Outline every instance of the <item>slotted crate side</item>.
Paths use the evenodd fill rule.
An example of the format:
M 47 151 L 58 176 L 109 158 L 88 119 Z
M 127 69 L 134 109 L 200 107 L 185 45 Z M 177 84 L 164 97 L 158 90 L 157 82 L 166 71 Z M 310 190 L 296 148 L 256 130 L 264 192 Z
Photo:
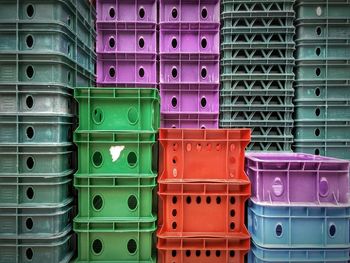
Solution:
M 128 179 L 122 178 L 91 177 L 74 176 L 74 185 L 78 191 L 78 197 L 79 217 L 91 221 L 99 219 L 114 218 L 127 220 L 136 219 L 144 217 L 149 217 L 153 216 L 155 209 L 155 205 L 153 201 L 153 196 L 155 195 L 156 179 L 154 178 L 132 178 Z
M 162 224 L 159 229 L 158 236 L 165 238 L 172 237 L 185 237 L 189 238 L 214 236 L 219 237 L 248 237 L 249 235 L 244 224 L 244 215 L 245 203 L 250 195 L 250 185 L 248 181 L 229 185 L 224 183 L 199 183 L 165 184 L 163 180 L 159 180 L 159 202 L 161 202 L 158 213 Z M 215 217 L 211 216 L 215 213 Z
M 299 140 L 295 140 L 294 147 L 293 145 L 294 151 L 319 155 L 350 160 L 350 153 L 348 150 L 350 146 L 350 142 L 328 140 L 313 142 L 309 142 L 302 140 L 297 139 Z
M 265 248 L 316 248 L 320 249 L 337 248 L 348 248 L 349 240 L 349 229 L 350 207 L 282 207 L 262 206 L 250 201 L 248 211 L 248 227 L 253 239 L 256 244 Z
M 204 128 L 217 129 L 218 125 L 219 113 L 199 113 L 195 114 L 179 113 L 172 113 L 168 114 L 163 112 L 161 115 L 161 127 L 164 128 L 193 128 L 191 129 L 197 128 L 206 129 Z
M 163 263 L 167 262 L 186 263 L 211 263 L 230 262 L 235 263 L 244 262 L 245 256 L 249 250 L 250 246 L 249 237 L 237 238 L 184 238 L 164 238 L 158 237 L 157 250 L 158 248 L 158 261 Z
M 160 98 L 157 89 L 120 88 L 76 88 L 74 95 L 79 104 L 79 110 L 80 114 L 78 131 L 82 130 L 113 131 L 142 131 L 157 132 L 160 124 Z
M 241 180 L 247 183 L 247 178 L 243 171 L 244 167 L 244 150 L 250 140 L 250 129 L 215 130 L 195 129 L 160 129 L 159 134 L 160 151 L 159 154 L 159 180 L 167 180 L 179 182 L 183 180 L 196 181 L 200 180 L 211 181 L 232 181 Z
M 130 133 L 82 132 L 76 131 L 74 135 L 74 140 L 78 147 L 78 169 L 77 174 L 82 175 L 120 176 L 129 177 L 137 175 L 143 177 L 154 177 L 157 173 L 157 161 L 156 154 L 157 150 L 156 133 Z
M 77 234 L 78 238 L 78 256 L 75 262 L 94 262 L 98 261 L 121 262 L 156 262 L 156 251 L 153 246 L 155 226 L 155 218 L 152 222 L 113 222 L 109 221 L 95 222 L 81 222 L 75 221 L 74 230 Z
M 257 16 L 261 15 L 282 16 L 287 12 L 294 12 L 293 5 L 295 1 L 293 0 L 283 1 L 285 2 L 279 1 L 259 1 L 255 0 L 243 1 L 237 1 L 223 0 L 221 1 L 223 9 L 221 13 L 230 13 L 244 15 L 242 14 L 250 15 L 257 15 Z
M 23 239 L 16 239 L 12 240 L 6 239 L 0 239 L 0 263 L 13 262 L 15 259 L 15 262 L 40 262 L 63 263 L 68 263 L 73 256 L 74 244 L 74 236 L 66 232 L 52 239 L 46 240 L 48 239 L 31 239 L 27 240 Z

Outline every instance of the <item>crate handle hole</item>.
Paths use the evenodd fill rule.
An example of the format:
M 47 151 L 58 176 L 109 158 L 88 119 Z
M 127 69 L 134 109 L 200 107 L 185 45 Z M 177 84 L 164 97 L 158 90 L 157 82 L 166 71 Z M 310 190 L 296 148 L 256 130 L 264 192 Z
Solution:
M 320 110 L 319 108 L 316 108 L 315 113 L 316 116 L 320 116 L 321 111 Z
M 139 75 L 142 79 L 144 77 L 145 73 L 145 71 L 143 67 L 140 67 L 139 70 Z
M 130 239 L 127 244 L 127 248 L 129 253 L 132 254 L 134 254 L 137 250 L 137 244 L 135 240 L 134 239 Z
M 316 128 L 318 129 L 315 129 L 315 136 L 319 136 L 320 134 L 320 129 Z
M 109 40 L 109 44 L 110 48 L 114 48 L 116 43 L 115 40 L 115 38 L 114 37 L 110 37 Z
M 199 257 L 200 257 L 201 253 L 201 251 L 200 250 L 196 250 L 196 256 Z
M 317 56 L 320 56 L 321 52 L 321 50 L 318 46 L 318 48 L 316 48 L 315 52 Z
M 207 40 L 204 36 L 201 41 L 201 45 L 204 50 L 207 46 Z
M 138 121 L 138 112 L 136 108 L 135 107 L 131 107 L 130 109 L 129 107 L 128 114 L 128 119 L 129 123 L 134 124 Z
M 205 97 L 202 97 L 200 103 L 201 103 L 201 107 L 204 108 L 206 107 L 207 103 L 207 101 Z
M 334 237 L 336 233 L 336 226 L 333 224 L 331 224 L 329 230 L 329 235 L 332 237 Z
M 177 163 L 177 157 L 175 157 L 177 156 L 173 157 L 172 161 L 174 165 L 175 164 Z
M 110 67 L 109 70 L 109 76 L 113 78 L 114 77 L 115 77 L 116 72 L 114 67 Z
M 174 38 L 172 38 L 171 44 L 172 48 L 175 48 L 173 49 L 177 48 L 177 43 L 178 45 L 177 40 L 174 36 Z
M 235 200 L 236 202 L 235 197 L 230 197 L 230 202 L 232 205 L 235 204 Z
M 93 156 L 92 160 L 94 165 L 97 167 L 100 167 L 101 166 L 103 161 L 103 157 L 101 153 L 102 152 L 98 152 L 98 151 L 94 153 Z
M 34 136 L 34 131 L 33 127 L 29 126 L 31 127 L 27 127 L 26 132 L 27 137 L 30 139 L 32 139 Z
M 319 187 L 319 191 L 321 196 L 324 197 L 328 195 L 329 191 L 329 187 L 328 180 L 324 177 L 323 176 L 320 180 Z
M 316 74 L 316 76 L 320 76 L 321 74 L 321 69 L 320 68 L 316 68 L 315 72 Z
M 109 10 L 109 16 L 112 18 L 116 17 L 115 16 L 115 11 L 114 7 L 111 7 Z
M 96 254 L 100 254 L 102 252 L 103 246 L 102 241 L 100 239 L 96 239 L 93 241 L 92 248 L 93 252 Z
M 209 257 L 210 257 L 211 253 L 210 250 L 207 250 L 206 252 L 206 256 Z
M 319 37 L 322 33 L 322 31 L 321 27 L 317 27 L 316 29 L 316 33 Z
M 187 204 L 190 204 L 191 202 L 191 197 L 189 196 L 187 196 L 186 201 Z
M 233 217 L 235 216 L 235 211 L 236 210 L 232 209 L 230 211 L 230 216 Z
M 173 196 L 172 201 L 173 204 L 176 204 L 177 202 L 177 197 L 175 196 Z
M 177 98 L 174 96 L 171 101 L 172 106 L 174 109 L 177 105 Z
M 28 35 L 26 38 L 26 44 L 28 48 L 32 48 L 34 43 L 34 39 L 32 35 Z
M 230 257 L 234 257 L 235 255 L 235 251 L 230 251 Z
M 171 12 L 173 18 L 176 19 L 178 15 L 178 12 L 176 7 L 174 7 Z
M 25 224 L 26 224 L 26 228 L 29 230 L 31 230 L 33 227 L 33 222 L 32 218 L 27 218 Z
M 26 74 L 29 79 L 33 79 L 32 78 L 34 74 L 34 68 L 33 67 L 29 65 L 30 66 L 27 66 L 26 70 Z
M 177 255 L 177 254 L 176 250 L 172 250 L 172 257 L 176 257 Z
M 138 204 L 138 200 L 135 195 L 131 195 L 130 197 L 129 195 L 128 202 L 128 206 L 130 210 L 134 210 L 136 209 Z
M 177 224 L 178 223 L 174 222 L 172 224 L 172 229 L 176 230 L 175 229 L 177 228 Z
M 142 6 L 139 10 L 139 16 L 142 20 L 145 16 L 145 10 Z
M 95 197 L 94 195 L 93 202 L 93 208 L 98 211 L 102 209 L 103 205 L 104 202 L 102 197 L 100 195 L 96 195 Z
M 207 70 L 204 66 L 201 70 L 201 76 L 203 79 L 206 78 L 207 74 Z
M 103 110 L 100 108 L 95 108 L 93 112 L 92 119 L 93 117 L 93 121 L 97 124 L 99 124 L 103 121 L 104 115 Z
M 235 229 L 235 224 L 236 223 L 232 222 L 230 224 L 230 229 L 233 230 Z
M 221 251 L 217 250 L 216 253 L 216 257 L 220 257 L 221 255 Z
M 134 167 L 136 165 L 137 161 L 137 156 L 135 152 L 130 152 L 127 157 L 127 161 L 129 165 L 129 166 Z
M 216 199 L 216 203 L 219 204 L 221 203 L 221 197 L 219 195 Z
M 29 249 L 26 249 L 26 257 L 28 260 L 32 260 L 33 256 L 33 250 L 31 248 L 27 248 Z
M 29 4 L 26 9 L 27 16 L 30 18 L 32 18 L 34 14 L 35 10 L 33 5 L 31 4 Z
M 185 255 L 186 253 L 186 257 L 190 257 L 191 255 L 191 251 L 190 250 L 186 250 Z
M 34 191 L 32 187 L 28 187 L 26 192 L 27 198 L 31 200 L 32 198 L 33 200 L 34 195 Z
M 173 67 L 171 71 L 172 77 L 175 78 L 177 77 L 178 73 L 177 68 L 175 67 Z
M 201 202 L 201 197 L 199 196 L 197 196 L 196 200 L 197 204 L 200 204 Z
M 172 210 L 172 214 L 175 218 L 177 215 L 177 210 L 175 209 Z
M 282 235 L 283 231 L 282 225 L 281 224 L 277 224 L 276 229 L 275 227 L 275 232 L 278 238 L 279 237 Z
M 201 125 L 201 129 L 205 129 L 206 128 L 205 125 Z
M 206 7 L 203 7 L 201 11 L 201 17 L 204 19 L 206 19 L 208 15 L 208 12 Z
M 320 96 L 320 92 L 321 94 L 320 89 L 321 88 L 316 88 L 315 90 L 315 94 L 316 96 Z
M 33 170 L 34 165 L 34 161 L 33 157 L 28 157 L 26 161 L 27 168 L 31 170 L 32 168 Z
M 209 204 L 211 203 L 211 197 L 209 195 L 206 199 L 206 203 Z
M 27 96 L 26 101 L 26 105 L 30 110 L 33 106 L 33 101 L 34 103 L 33 98 L 32 96 Z
M 145 44 L 145 41 L 143 37 L 140 37 L 139 40 L 139 46 L 140 48 L 144 48 Z
M 315 149 L 315 155 L 320 155 L 320 150 L 319 149 Z

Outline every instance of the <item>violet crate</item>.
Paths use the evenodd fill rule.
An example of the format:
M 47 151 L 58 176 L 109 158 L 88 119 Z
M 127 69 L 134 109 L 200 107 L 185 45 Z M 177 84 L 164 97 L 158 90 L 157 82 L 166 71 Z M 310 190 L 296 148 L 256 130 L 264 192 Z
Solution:
M 155 25 L 149 29 L 138 29 L 133 26 L 119 25 L 116 29 L 113 24 L 111 29 L 109 25 L 102 25 L 97 24 L 97 38 L 96 49 L 97 53 L 134 53 L 136 52 L 146 54 L 157 54 L 156 37 L 156 30 Z
M 170 55 L 178 53 L 191 53 L 210 54 L 213 59 L 218 59 L 220 54 L 219 47 L 219 42 L 220 32 L 219 25 L 213 29 L 203 29 L 198 25 L 185 25 L 178 23 L 180 24 L 176 24 L 176 28 L 168 29 L 164 29 L 160 28 L 160 55 L 163 57 L 170 57 Z
M 161 102 L 161 113 L 200 113 L 204 112 L 209 113 L 219 113 L 219 84 L 163 84 L 160 86 Z
M 220 0 L 164 0 L 160 0 L 160 24 L 172 22 L 183 22 L 196 23 L 201 22 L 205 28 L 205 24 L 216 23 L 220 23 Z
M 163 114 L 165 113 L 161 114 L 161 128 L 198 128 L 205 129 L 207 128 L 212 129 L 217 129 L 218 127 L 218 114 L 212 113 L 189 114 Z
M 251 152 L 246 154 L 246 172 L 250 179 L 252 184 L 252 200 L 267 205 L 281 206 L 290 205 L 306 206 L 333 205 L 348 205 L 349 201 L 349 161 L 327 157 L 313 155 L 301 153 L 289 153 L 285 152 L 273 153 L 263 153 Z
M 172 60 L 166 60 L 164 59 L 160 61 L 160 83 L 214 83 L 219 84 L 219 60 L 178 60 L 180 61 Z
M 97 23 L 102 21 L 107 22 L 116 22 L 114 21 L 123 22 L 131 22 L 129 23 L 139 22 L 140 24 L 153 23 L 157 23 L 157 0 L 96 0 Z
M 157 68 L 156 58 L 154 55 L 153 59 L 146 59 L 142 58 L 138 59 L 137 54 L 123 57 L 111 57 L 107 59 L 105 58 L 99 58 L 97 64 L 97 85 L 111 85 L 128 84 L 132 86 L 142 87 L 151 85 L 155 86 L 157 83 L 157 76 L 156 72 Z

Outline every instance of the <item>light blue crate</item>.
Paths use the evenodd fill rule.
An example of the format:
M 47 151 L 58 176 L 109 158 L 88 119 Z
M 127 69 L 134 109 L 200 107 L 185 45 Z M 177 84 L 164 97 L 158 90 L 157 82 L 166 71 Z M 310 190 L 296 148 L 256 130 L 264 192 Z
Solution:
M 249 205 L 248 214 L 248 228 L 255 243 L 260 246 L 266 248 L 309 248 L 321 249 L 340 248 L 350 248 L 349 232 L 350 230 L 350 207 L 285 207 L 263 206 L 257 204 L 251 201 Z
M 251 245 L 251 249 L 248 256 L 248 263 L 263 263 L 274 262 L 285 263 L 294 262 L 325 263 L 329 262 L 346 263 L 350 260 L 350 256 L 349 255 L 350 249 L 330 249 L 326 250 L 312 249 L 291 249 L 293 250 L 285 249 L 267 249 L 257 246 L 252 240 Z

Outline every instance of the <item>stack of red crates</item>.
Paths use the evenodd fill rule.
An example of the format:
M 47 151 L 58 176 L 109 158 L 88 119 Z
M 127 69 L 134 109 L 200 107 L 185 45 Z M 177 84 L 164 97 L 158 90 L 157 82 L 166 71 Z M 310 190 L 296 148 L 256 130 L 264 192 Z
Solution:
M 157 236 L 158 262 L 170 262 L 174 263 L 189 262 L 193 263 L 244 262 L 244 258 L 250 247 L 250 237 L 245 225 L 245 204 L 251 193 L 250 182 L 244 171 L 244 163 L 245 149 L 250 141 L 250 129 L 217 130 L 193 129 L 160 129 L 159 136 L 160 147 L 159 154 L 159 219 Z

